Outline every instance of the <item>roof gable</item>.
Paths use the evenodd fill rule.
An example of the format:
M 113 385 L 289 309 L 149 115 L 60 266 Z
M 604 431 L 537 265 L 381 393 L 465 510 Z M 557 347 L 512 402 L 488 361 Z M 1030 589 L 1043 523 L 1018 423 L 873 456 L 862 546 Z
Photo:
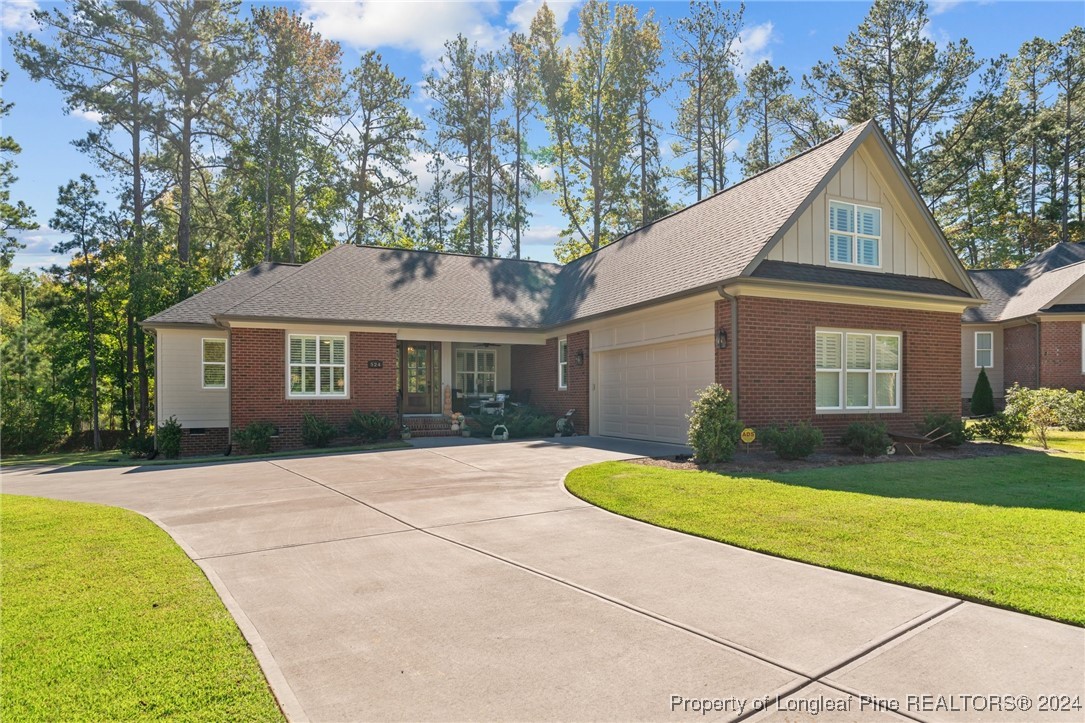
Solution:
M 796 210 L 795 215 L 784 225 L 743 273 L 755 276 L 758 265 L 769 259 L 794 263 L 809 264 L 873 274 L 889 273 L 907 277 L 922 277 L 938 279 L 974 298 L 979 298 L 979 293 L 902 167 L 877 125 L 868 120 L 849 149 Z M 882 208 L 881 258 L 879 268 L 868 268 L 834 264 L 828 260 L 828 202 L 831 198 Z
M 166 325 L 183 325 L 212 326 L 216 324 L 214 316 L 242 301 L 278 283 L 301 269 L 300 265 L 264 262 L 202 291 L 147 319 L 143 323 L 149 326 Z
M 976 323 L 1004 321 L 1028 316 L 1057 305 L 1076 304 L 1079 297 L 1085 300 L 1085 244 L 1059 243 L 1050 247 L 1016 269 L 975 270 L 969 273 L 989 303 L 969 310 L 963 316 L 963 321 Z

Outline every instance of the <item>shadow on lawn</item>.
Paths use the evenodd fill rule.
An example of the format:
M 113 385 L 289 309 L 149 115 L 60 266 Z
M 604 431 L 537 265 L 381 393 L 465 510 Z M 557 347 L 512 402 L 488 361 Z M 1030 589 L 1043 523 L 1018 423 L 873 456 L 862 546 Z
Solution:
M 981 505 L 1085 512 L 1085 460 L 1059 457 L 1038 453 L 1026 453 L 1020 455 L 940 461 L 918 461 L 905 464 L 877 463 L 837 467 L 825 467 L 800 471 L 750 474 L 745 476 L 757 477 L 784 484 L 824 490 L 844 491 L 877 496 L 968 503 Z

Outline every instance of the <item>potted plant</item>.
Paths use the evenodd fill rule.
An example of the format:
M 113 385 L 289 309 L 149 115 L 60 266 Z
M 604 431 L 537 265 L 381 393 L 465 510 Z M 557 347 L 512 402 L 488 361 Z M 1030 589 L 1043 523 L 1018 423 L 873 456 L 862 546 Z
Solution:
M 456 432 L 466 428 L 464 423 L 465 419 L 463 413 L 457 412 L 451 413 L 451 431 Z

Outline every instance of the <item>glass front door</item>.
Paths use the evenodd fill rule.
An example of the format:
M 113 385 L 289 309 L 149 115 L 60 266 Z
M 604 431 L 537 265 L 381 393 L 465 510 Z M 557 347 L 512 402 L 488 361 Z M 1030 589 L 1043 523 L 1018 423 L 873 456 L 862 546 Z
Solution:
M 441 412 L 440 387 L 440 342 L 402 342 L 400 362 L 401 374 L 401 387 L 403 398 L 403 412 L 407 414 L 426 414 Z

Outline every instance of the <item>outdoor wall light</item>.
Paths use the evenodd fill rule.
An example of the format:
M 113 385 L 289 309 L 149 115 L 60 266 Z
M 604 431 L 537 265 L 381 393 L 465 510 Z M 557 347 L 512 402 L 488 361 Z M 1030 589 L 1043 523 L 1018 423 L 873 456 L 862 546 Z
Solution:
M 575 356 L 575 361 L 577 366 L 583 366 L 585 359 L 585 355 L 583 350 L 578 350 Z
M 716 339 L 716 347 L 719 349 L 726 349 L 728 346 L 728 335 L 726 329 L 720 328 L 718 331 Z

